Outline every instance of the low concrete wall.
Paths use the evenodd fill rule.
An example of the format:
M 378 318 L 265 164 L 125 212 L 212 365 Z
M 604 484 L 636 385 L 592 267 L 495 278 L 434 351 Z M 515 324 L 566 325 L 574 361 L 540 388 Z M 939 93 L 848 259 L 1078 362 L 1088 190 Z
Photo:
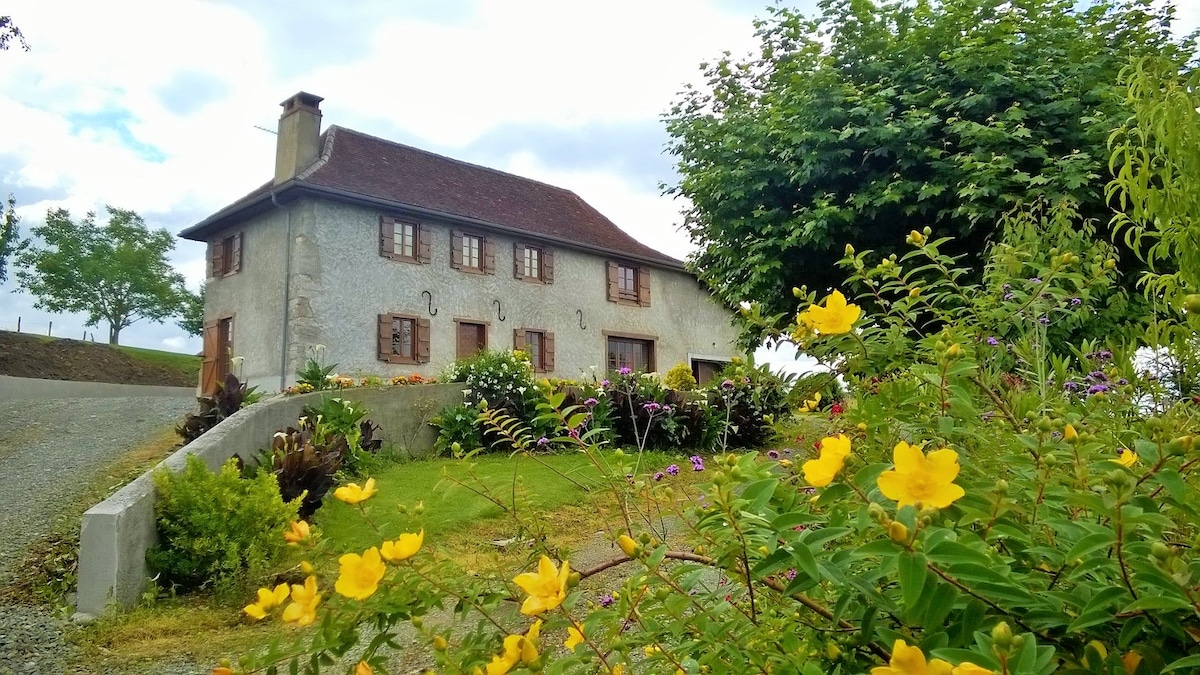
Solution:
M 0 401 L 40 399 L 137 397 L 192 397 L 196 395 L 195 387 L 178 387 L 138 385 L 26 378 L 7 376 L 0 376 Z
M 353 389 L 337 392 L 318 392 L 297 396 L 272 398 L 238 412 L 157 465 L 177 472 L 184 467 L 187 455 L 194 454 L 200 457 L 211 470 L 216 470 L 235 454 L 247 458 L 268 447 L 274 432 L 294 423 L 306 405 L 317 404 L 323 396 L 334 396 L 363 404 L 369 411 L 368 418 L 381 426 L 381 435 L 385 442 L 399 444 L 416 456 L 429 455 L 437 434 L 427 421 L 446 406 L 462 402 L 462 384 L 441 384 L 392 387 L 387 389 Z M 146 472 L 83 515 L 80 539 L 77 607 L 80 620 L 98 616 L 112 603 L 125 608 L 136 602 L 147 581 L 146 552 L 156 541 L 154 502 L 156 494 L 151 472 Z

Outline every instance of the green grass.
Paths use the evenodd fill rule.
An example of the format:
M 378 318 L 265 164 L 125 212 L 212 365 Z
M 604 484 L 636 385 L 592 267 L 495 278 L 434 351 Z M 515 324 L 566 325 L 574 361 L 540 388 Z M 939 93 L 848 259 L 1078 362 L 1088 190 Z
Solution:
M 434 459 L 388 466 L 375 475 L 378 493 L 365 504 L 372 520 L 384 535 L 393 537 L 402 532 L 424 529 L 428 540 L 476 527 L 485 521 L 502 518 L 504 511 L 497 504 L 448 478 L 486 490 L 495 498 L 508 505 L 513 503 L 514 490 L 519 491 L 541 512 L 567 506 L 584 506 L 601 487 L 601 473 L 583 453 L 565 453 L 534 458 L 522 456 L 487 456 L 470 460 Z M 364 523 L 358 509 L 338 501 L 330 493 L 314 519 L 335 550 L 354 551 L 378 545 L 381 537 Z M 678 459 L 659 453 L 647 452 L 643 457 L 640 472 L 657 470 Z M 423 502 L 423 513 L 416 517 L 413 507 Z M 602 453 L 602 461 L 613 463 L 612 453 Z M 625 463 L 632 463 L 635 458 L 626 454 Z M 401 513 L 398 505 L 403 505 L 408 513 Z
M 117 345 L 116 348 L 134 358 L 156 365 L 176 370 L 192 378 L 198 377 L 201 366 L 201 358 L 193 354 L 171 352 L 141 348 Z

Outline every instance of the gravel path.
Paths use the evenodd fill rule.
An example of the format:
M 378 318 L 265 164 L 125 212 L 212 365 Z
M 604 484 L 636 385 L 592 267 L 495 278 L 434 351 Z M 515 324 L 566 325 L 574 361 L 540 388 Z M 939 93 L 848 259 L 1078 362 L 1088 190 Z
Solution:
M 0 579 L 4 578 L 25 549 L 40 536 L 48 532 L 64 505 L 70 503 L 93 479 L 97 471 L 118 458 L 124 452 L 157 435 L 196 406 L 192 397 L 129 397 L 0 401 L 0 532 Z M 0 606 L 0 674 L 63 673 L 66 649 L 61 640 L 61 625 L 43 608 Z

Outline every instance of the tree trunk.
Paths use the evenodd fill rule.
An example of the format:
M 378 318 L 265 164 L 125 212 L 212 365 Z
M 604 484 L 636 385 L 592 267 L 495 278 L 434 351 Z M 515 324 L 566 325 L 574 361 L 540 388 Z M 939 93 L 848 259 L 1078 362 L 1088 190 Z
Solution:
M 109 340 L 109 345 L 117 345 L 119 342 L 119 336 L 121 328 L 115 323 L 110 323 Z

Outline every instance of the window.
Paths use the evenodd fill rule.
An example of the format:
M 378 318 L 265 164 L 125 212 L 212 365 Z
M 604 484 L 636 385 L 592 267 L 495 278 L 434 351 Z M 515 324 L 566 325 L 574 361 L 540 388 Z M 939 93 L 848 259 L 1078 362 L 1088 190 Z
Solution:
M 467 358 L 473 356 L 487 348 L 487 325 L 484 323 L 456 320 L 456 352 L 457 358 Z
M 519 243 L 514 243 L 514 278 L 535 283 L 549 284 L 553 282 L 554 262 L 553 252 L 545 248 L 530 246 Z
M 411 316 L 396 314 L 379 314 L 378 359 L 392 363 L 416 364 L 429 362 L 429 320 Z
M 493 242 L 482 235 L 457 231 L 453 231 L 451 239 L 451 267 L 467 272 L 486 274 L 493 274 L 495 259 Z
M 614 372 L 624 368 L 629 368 L 634 371 L 649 372 L 654 370 L 655 364 L 655 357 L 654 350 L 656 340 L 649 338 L 615 335 L 607 335 L 607 363 L 609 372 Z
M 388 259 L 405 262 L 425 264 L 430 263 L 430 230 L 419 223 L 381 216 L 380 225 L 380 255 Z
M 529 355 L 531 364 L 535 372 L 549 372 L 554 370 L 554 334 L 545 330 L 521 328 L 514 330 L 514 348 L 524 351 Z
M 650 278 L 648 269 L 624 263 L 609 261 L 608 266 L 608 301 L 624 304 L 646 307 L 650 306 Z
M 242 233 L 238 232 L 221 238 L 210 243 L 209 250 L 209 278 L 217 278 L 234 274 L 240 271 L 242 256 Z

